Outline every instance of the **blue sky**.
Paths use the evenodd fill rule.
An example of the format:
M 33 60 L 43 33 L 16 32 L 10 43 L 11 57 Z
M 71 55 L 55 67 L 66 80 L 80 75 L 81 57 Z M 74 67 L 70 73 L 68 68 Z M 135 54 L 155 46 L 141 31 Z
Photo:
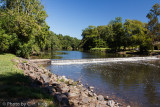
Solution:
M 50 26 L 50 30 L 58 34 L 68 35 L 74 37 L 76 37 L 80 39 L 82 38 L 81 36 L 82 30 L 91 25 L 97 26 L 102 25 L 106 25 L 112 20 L 116 18 L 114 17 L 122 17 L 123 21 L 126 19 L 134 19 L 139 20 L 143 22 L 148 22 L 148 20 L 146 16 L 149 11 L 155 3 L 159 3 L 160 5 L 160 0 L 42 0 L 42 3 L 45 7 L 45 9 L 48 15 L 48 17 L 46 20 L 47 24 Z

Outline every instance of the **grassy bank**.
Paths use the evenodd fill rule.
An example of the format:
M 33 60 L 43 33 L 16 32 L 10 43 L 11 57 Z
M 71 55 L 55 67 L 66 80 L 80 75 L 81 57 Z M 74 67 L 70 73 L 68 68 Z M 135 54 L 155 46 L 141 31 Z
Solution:
M 53 98 L 43 89 L 39 87 L 35 86 L 33 86 L 31 78 L 24 76 L 23 71 L 18 69 L 16 66 L 16 63 L 13 63 L 11 60 L 16 58 L 17 57 L 11 54 L 1 54 L 0 57 L 0 106 L 4 106 L 2 104 L 2 102 L 5 102 L 7 105 L 7 102 L 18 103 L 24 103 L 28 104 L 30 103 L 37 106 L 43 107 L 44 105 L 44 104 L 49 106 L 50 107 L 55 107 L 55 105 L 53 103 Z
M 111 49 L 110 48 L 91 48 L 90 51 L 93 52 L 108 52 L 106 51 Z

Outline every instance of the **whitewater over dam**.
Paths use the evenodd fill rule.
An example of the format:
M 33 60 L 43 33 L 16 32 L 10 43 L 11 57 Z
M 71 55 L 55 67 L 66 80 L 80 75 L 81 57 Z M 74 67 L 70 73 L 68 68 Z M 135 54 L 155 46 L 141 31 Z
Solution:
M 155 60 L 160 59 L 159 56 L 151 56 L 147 57 L 135 57 L 121 58 L 102 58 L 88 59 L 78 59 L 64 60 L 51 60 L 51 64 L 55 65 L 59 65 L 74 64 L 79 64 L 94 63 L 98 63 L 113 62 L 125 62 L 129 61 L 127 62 L 136 61 L 151 60 Z

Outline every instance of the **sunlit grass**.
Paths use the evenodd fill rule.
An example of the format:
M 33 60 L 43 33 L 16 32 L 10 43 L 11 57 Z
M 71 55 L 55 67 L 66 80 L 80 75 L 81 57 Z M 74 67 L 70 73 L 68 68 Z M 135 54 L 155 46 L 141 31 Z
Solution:
M 101 52 L 105 52 L 111 48 L 91 48 L 90 50 L 92 51 Z
M 0 99 L 4 101 L 8 100 L 23 99 L 28 99 L 32 100 L 33 99 L 37 99 L 42 100 L 42 99 L 48 103 L 48 102 L 52 102 L 50 105 L 50 106 L 54 106 L 53 103 L 53 99 L 44 89 L 37 87 L 32 87 L 31 84 L 32 81 L 30 77 L 24 76 L 23 71 L 19 69 L 16 67 L 16 63 L 14 63 L 10 60 L 17 58 L 15 55 L 9 54 L 1 54 L 0 57 Z

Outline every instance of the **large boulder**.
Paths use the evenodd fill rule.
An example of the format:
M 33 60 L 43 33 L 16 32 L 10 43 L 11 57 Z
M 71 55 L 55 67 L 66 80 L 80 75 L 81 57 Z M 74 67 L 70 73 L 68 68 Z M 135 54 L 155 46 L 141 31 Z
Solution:
M 98 95 L 97 98 L 97 100 L 102 101 L 104 101 L 104 97 L 102 95 Z
M 76 98 L 80 95 L 79 94 L 73 93 L 68 93 L 68 98 Z
M 50 78 L 46 75 L 45 74 L 41 74 L 41 76 L 43 79 L 45 83 L 49 83 L 50 82 Z
M 87 104 L 91 102 L 91 98 L 87 97 L 83 97 L 82 100 L 82 104 Z

